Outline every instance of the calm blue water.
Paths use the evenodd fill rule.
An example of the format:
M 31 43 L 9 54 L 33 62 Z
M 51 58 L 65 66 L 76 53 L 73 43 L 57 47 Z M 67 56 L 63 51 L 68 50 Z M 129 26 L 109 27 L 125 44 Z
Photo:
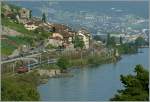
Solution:
M 130 55 L 124 55 L 120 61 L 115 64 L 107 64 L 100 66 L 91 68 L 75 69 L 73 71 L 74 77 L 68 78 L 54 78 L 49 80 L 47 84 L 40 85 L 38 88 L 39 92 L 40 92 L 41 100 L 46 101 L 71 101 L 83 101 L 81 100 L 88 101 L 105 101 L 110 99 L 117 91 L 117 90 L 122 88 L 122 85 L 120 81 L 120 76 L 121 74 L 125 75 L 130 74 L 135 74 L 133 73 L 135 65 L 140 64 L 142 64 L 147 70 L 148 68 L 148 48 L 145 48 L 141 50 L 145 53 L 141 53 Z

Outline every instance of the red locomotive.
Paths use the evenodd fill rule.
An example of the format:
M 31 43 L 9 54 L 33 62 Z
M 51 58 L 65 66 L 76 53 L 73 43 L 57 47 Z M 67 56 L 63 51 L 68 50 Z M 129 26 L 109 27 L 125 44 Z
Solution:
M 28 72 L 28 68 L 24 66 L 22 66 L 17 69 L 17 73 L 23 73 Z

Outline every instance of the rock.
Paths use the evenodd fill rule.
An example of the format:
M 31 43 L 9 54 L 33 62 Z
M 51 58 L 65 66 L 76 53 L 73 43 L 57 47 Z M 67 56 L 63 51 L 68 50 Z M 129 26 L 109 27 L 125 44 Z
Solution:
M 40 83 L 43 84 L 47 83 L 48 81 L 48 79 L 42 79 Z
M 39 69 L 38 72 L 40 76 L 44 76 L 53 77 L 60 75 L 61 75 L 61 73 L 60 69 L 48 69 L 50 70 L 43 69 Z

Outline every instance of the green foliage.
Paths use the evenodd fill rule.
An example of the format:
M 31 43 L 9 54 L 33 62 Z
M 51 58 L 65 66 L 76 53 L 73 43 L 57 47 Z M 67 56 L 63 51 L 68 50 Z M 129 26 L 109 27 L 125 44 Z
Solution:
M 33 39 L 27 36 L 6 36 L 6 39 L 3 39 L 1 42 L 1 49 L 2 53 L 1 51 L 2 55 L 8 55 L 12 54 L 13 51 L 18 48 L 18 46 L 22 45 L 23 44 L 29 44 L 29 45 L 33 43 Z
M 2 78 L 1 87 L 1 95 L 2 101 L 38 101 L 39 99 L 39 93 L 37 91 L 36 86 L 32 83 L 35 83 L 32 81 L 35 81 L 34 75 L 30 76 L 26 75 L 24 77 L 20 77 L 16 76 L 16 77 L 13 76 L 9 77 L 11 76 L 7 77 L 7 76 Z
M 12 54 L 12 53 L 17 47 L 14 45 L 11 44 L 13 43 L 7 40 L 6 42 L 6 40 L 2 40 L 1 43 L 1 54 L 4 55 L 8 55 Z
M 122 44 L 119 46 L 117 46 L 118 52 L 122 54 L 125 54 L 136 53 L 138 49 L 137 48 L 134 44 L 128 43 L 124 43 L 126 44 Z
M 70 60 L 70 62 L 69 66 L 71 67 L 74 66 L 81 66 L 88 65 L 88 63 L 86 59 L 74 59 Z
M 79 57 L 71 59 L 69 61 L 70 64 L 69 65 L 70 67 L 75 66 L 80 66 L 93 65 L 91 66 L 95 65 L 93 66 L 98 65 L 112 62 L 112 60 L 113 62 L 112 57 L 108 57 L 105 55 L 100 55 L 98 54 L 92 55 L 88 54 L 90 55 L 84 56 L 83 57 L 81 60 Z
M 123 44 L 123 38 L 121 36 L 119 40 L 121 45 Z
M 46 14 L 44 12 L 42 15 L 42 21 L 45 22 L 46 22 Z
M 53 49 L 57 48 L 57 47 L 50 44 L 49 45 L 48 44 L 46 48 L 49 49 Z
M 110 48 L 115 47 L 116 46 L 115 37 L 110 37 L 110 34 L 108 34 L 107 37 L 107 41 L 106 46 Z
M 19 6 L 17 6 L 7 2 L 8 3 L 4 2 L 1 2 L 1 7 L 2 5 L 1 10 L 2 8 L 2 13 L 4 13 L 5 9 L 4 10 L 4 5 L 8 5 L 13 13 L 18 13 L 18 12 L 21 7 Z
M 84 43 L 83 39 L 78 36 L 75 36 L 73 43 L 74 43 L 74 47 L 77 48 L 81 48 L 81 49 L 85 46 Z
M 67 69 L 68 65 L 69 67 L 69 62 L 67 58 L 63 57 L 62 57 L 58 59 L 57 65 L 62 69 Z
M 146 42 L 143 37 L 138 37 L 135 41 L 135 45 L 137 46 L 141 46 L 146 44 Z
M 8 39 L 15 42 L 15 43 L 19 45 L 24 44 L 28 44 L 32 43 L 32 38 L 31 38 L 27 36 L 7 36 Z
M 25 25 L 17 23 L 10 19 L 6 18 L 2 18 L 1 22 L 2 20 L 1 24 L 2 23 L 3 26 L 6 26 L 21 33 L 26 34 L 31 36 L 32 34 L 33 36 L 33 32 L 32 31 L 28 31 L 24 26 Z
M 13 21 L 7 18 L 2 18 L 2 25 L 5 26 L 6 26 L 23 34 L 24 34 L 24 37 L 19 37 L 21 38 L 20 41 L 23 40 L 21 41 L 26 40 L 23 42 L 28 42 L 26 43 L 30 42 L 29 43 L 34 45 L 36 41 L 37 42 L 45 39 L 47 39 L 50 35 L 51 34 L 43 29 L 37 29 L 34 31 L 29 31 L 25 28 L 23 24 L 20 24 Z
M 32 18 L 32 11 L 30 9 L 30 13 L 29 18 Z
M 148 101 L 149 99 L 149 87 L 148 89 L 149 83 L 149 72 L 142 67 L 144 66 L 138 65 L 135 67 L 135 71 L 136 75 L 129 75 L 125 76 L 121 75 L 121 79 L 120 79 L 121 81 L 124 85 L 125 89 L 121 90 L 118 91 L 118 94 L 115 95 L 114 98 L 110 99 L 113 101 Z
M 32 38 L 33 40 L 37 39 L 41 39 L 46 38 L 49 36 L 49 33 L 45 31 L 42 29 L 43 30 L 39 29 L 41 30 L 30 31 L 25 28 L 23 24 L 17 23 L 7 18 L 2 18 L 2 25 L 5 26 L 6 26 L 14 30 L 16 30 L 16 31 L 21 33 L 28 37 Z
M 89 56 L 87 59 L 88 63 L 94 65 L 98 65 L 106 63 L 112 62 L 112 58 L 110 57 L 109 57 L 102 55 L 96 55 L 92 56 Z
M 94 40 L 98 41 L 102 41 L 104 39 L 100 37 L 102 36 L 97 35 L 94 35 L 93 38 Z
M 36 35 L 36 39 L 37 41 L 47 39 L 50 35 L 50 33 L 46 31 L 42 28 L 38 28 L 34 30 L 34 32 Z

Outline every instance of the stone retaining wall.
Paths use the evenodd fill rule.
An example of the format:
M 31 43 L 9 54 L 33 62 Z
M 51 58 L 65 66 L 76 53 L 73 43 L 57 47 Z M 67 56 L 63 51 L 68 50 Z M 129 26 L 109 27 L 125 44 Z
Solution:
M 43 69 L 39 69 L 38 72 L 40 76 L 44 76 L 53 77 L 60 75 L 61 75 L 61 73 L 60 69 L 48 69 L 50 70 Z

